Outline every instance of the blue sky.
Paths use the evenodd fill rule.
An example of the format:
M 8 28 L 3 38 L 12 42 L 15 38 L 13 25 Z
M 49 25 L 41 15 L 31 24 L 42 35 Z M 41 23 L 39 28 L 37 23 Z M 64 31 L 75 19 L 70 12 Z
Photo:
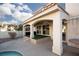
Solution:
M 4 3 L 0 3 L 0 21 L 6 23 L 14 23 L 12 24 L 17 23 L 21 23 L 22 22 L 33 15 L 32 13 L 34 12 L 39 8 L 45 5 L 45 3 L 10 3 L 12 4 L 7 3 L 3 4 Z
M 45 5 L 47 3 L 27 3 L 27 4 L 32 10 L 33 11 L 37 10 L 38 8 Z

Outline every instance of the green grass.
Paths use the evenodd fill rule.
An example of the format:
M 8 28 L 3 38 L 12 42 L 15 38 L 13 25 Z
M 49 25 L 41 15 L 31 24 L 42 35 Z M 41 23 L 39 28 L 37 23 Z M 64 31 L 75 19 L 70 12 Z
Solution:
M 40 35 L 35 35 L 33 39 L 37 40 L 45 37 L 49 37 L 48 36 Z

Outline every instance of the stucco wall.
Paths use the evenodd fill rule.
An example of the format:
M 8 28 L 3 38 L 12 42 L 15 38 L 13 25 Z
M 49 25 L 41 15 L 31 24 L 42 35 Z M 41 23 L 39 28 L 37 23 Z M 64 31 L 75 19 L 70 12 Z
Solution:
M 0 32 L 0 38 L 10 38 L 9 33 L 8 35 L 8 31 L 4 31 L 6 32 Z M 16 31 L 17 36 L 15 37 L 22 37 L 23 36 L 23 32 L 21 31 Z
M 70 15 L 71 16 L 78 16 L 79 14 L 79 3 L 66 3 L 65 7 L 66 5 L 66 10 Z
M 53 52 L 59 55 L 62 55 L 63 51 L 62 41 L 63 43 L 62 38 L 62 20 L 61 13 L 62 15 L 61 11 L 58 15 L 57 14 L 53 21 Z M 57 43 L 57 44 L 56 45 L 56 43 Z
M 79 18 L 74 18 L 76 19 L 72 19 L 68 21 L 67 28 L 67 40 L 72 39 L 79 39 Z

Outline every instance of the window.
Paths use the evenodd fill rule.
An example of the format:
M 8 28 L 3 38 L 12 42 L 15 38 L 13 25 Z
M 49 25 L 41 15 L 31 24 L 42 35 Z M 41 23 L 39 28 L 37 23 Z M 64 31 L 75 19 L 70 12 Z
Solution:
M 26 26 L 25 31 L 30 31 L 30 26 Z
M 37 26 L 37 34 L 42 35 L 40 34 L 49 35 L 49 25 L 41 25 Z
M 49 25 L 43 25 L 43 34 L 49 35 Z
M 37 26 L 37 34 L 41 34 L 41 26 Z

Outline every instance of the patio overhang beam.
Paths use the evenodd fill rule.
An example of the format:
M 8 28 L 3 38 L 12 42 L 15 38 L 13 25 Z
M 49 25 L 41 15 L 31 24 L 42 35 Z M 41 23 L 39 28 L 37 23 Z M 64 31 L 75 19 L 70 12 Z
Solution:
M 56 9 L 46 13 L 36 17 L 31 19 L 31 20 L 28 21 L 23 24 L 25 24 L 35 20 L 46 15 L 57 12 L 58 11 L 60 10 L 56 8 Z

